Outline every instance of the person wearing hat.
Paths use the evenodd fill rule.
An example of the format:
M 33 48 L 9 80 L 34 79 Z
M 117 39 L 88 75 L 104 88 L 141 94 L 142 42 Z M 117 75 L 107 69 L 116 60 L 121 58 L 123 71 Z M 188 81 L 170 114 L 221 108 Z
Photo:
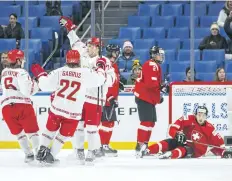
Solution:
M 140 60 L 134 60 L 132 67 L 132 73 L 128 79 L 127 81 L 127 85 L 135 85 L 136 80 L 138 77 L 142 69 L 142 67 L 139 61 Z
M 222 36 L 221 36 L 219 32 L 220 30 L 220 29 L 217 23 L 213 22 L 215 23 L 212 23 L 211 28 L 210 26 L 211 35 L 208 36 L 203 39 L 198 48 L 201 50 L 208 49 L 227 49 L 228 47 L 228 45 L 226 39 Z

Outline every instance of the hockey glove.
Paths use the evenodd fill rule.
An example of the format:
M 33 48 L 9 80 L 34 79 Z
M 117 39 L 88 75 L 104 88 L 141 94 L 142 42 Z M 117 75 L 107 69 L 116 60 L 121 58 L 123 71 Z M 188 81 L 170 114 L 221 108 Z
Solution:
M 187 141 L 186 136 L 183 132 L 179 131 L 181 132 L 177 132 L 175 138 L 176 139 L 179 146 L 187 144 L 186 143 L 186 139 Z
M 113 96 L 109 101 L 111 107 L 115 106 L 113 107 L 116 108 L 118 107 L 118 102 Z
M 47 72 L 45 72 L 45 70 L 38 64 L 32 64 L 31 69 L 32 74 L 34 75 L 37 80 L 42 76 L 47 76 Z
M 224 158 L 229 159 L 227 158 L 232 158 L 232 150 L 225 150 L 222 156 L 222 158 Z
M 106 59 L 104 58 L 99 58 L 96 63 L 97 68 L 100 68 L 104 70 L 106 69 Z

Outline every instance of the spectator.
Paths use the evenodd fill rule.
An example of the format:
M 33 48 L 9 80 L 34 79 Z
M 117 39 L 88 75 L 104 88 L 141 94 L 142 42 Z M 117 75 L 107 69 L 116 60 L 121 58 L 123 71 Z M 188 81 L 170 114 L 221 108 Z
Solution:
M 215 75 L 215 79 L 214 80 L 218 82 L 225 82 L 226 81 L 226 77 L 224 68 L 218 68 L 216 71 Z
M 124 42 L 123 47 L 122 55 L 119 57 L 118 61 L 124 61 L 125 63 L 125 67 L 124 69 L 120 69 L 120 71 L 127 72 L 129 67 L 128 66 L 128 62 L 129 62 L 133 63 L 131 62 L 136 59 L 136 57 L 133 51 L 133 46 L 131 42 L 131 41 L 128 40 Z
M 141 64 L 140 64 L 139 60 L 134 60 L 132 67 L 132 73 L 128 79 L 127 81 L 127 85 L 135 85 L 135 82 L 139 75 L 140 75 L 142 68 Z
M 4 30 L 2 26 L 0 24 L 0 38 L 4 38 Z
M 59 0 L 55 0 L 57 1 L 47 1 L 46 4 L 46 14 L 44 15 L 49 16 L 62 16 L 63 14 L 61 8 L 61 1 Z
M 200 44 L 198 48 L 201 50 L 208 49 L 225 49 L 225 51 L 228 47 L 228 45 L 226 39 L 222 36 L 221 36 L 219 32 L 220 30 L 219 25 L 218 27 L 217 23 L 213 23 L 210 28 L 211 32 L 211 35 L 204 38 Z
M 226 0 L 225 5 L 220 12 L 218 18 L 217 22 L 220 27 L 224 27 L 224 24 L 226 19 L 229 15 L 232 10 L 232 1 L 227 1 Z
M 1 77 L 1 73 L 3 69 L 4 69 L 7 62 L 8 54 L 7 52 L 3 52 L 2 54 L 1 52 L 1 57 L 0 70 L 0 75 Z
M 182 81 L 185 82 L 191 82 L 191 68 L 189 67 L 187 67 L 185 73 L 186 71 L 186 78 Z M 196 78 L 195 75 L 196 77 L 196 71 L 194 68 L 194 81 L 201 81 L 201 80 Z
M 13 13 L 9 15 L 10 20 L 9 18 L 10 23 L 6 28 L 5 30 L 6 38 L 16 38 L 16 40 L 21 40 L 19 39 L 24 38 L 24 32 L 22 28 L 20 23 L 17 22 L 17 15 Z

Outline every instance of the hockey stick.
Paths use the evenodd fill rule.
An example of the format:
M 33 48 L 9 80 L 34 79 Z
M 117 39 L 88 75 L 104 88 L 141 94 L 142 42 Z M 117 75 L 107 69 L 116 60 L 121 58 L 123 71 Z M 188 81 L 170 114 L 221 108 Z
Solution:
M 105 112 L 106 119 L 109 121 L 111 120 L 113 114 L 114 108 L 114 104 L 111 109 L 110 114 L 108 117 L 107 112 Z
M 55 34 L 55 46 L 53 50 L 50 55 L 49 55 L 45 61 L 42 66 L 44 68 L 50 61 L 53 56 L 57 50 L 59 41 L 58 40 L 58 33 L 57 32 L 53 33 Z
M 225 147 L 221 147 L 213 145 L 203 143 L 190 140 L 185 140 L 189 143 L 192 143 L 206 146 L 213 148 L 227 149 Z

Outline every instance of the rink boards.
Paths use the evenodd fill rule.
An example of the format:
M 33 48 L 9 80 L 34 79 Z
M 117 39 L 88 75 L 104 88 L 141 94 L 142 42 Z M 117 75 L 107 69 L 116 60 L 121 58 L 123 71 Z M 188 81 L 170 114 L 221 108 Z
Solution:
M 119 107 L 117 110 L 117 114 L 119 122 L 115 124 L 114 130 L 111 141 L 112 146 L 117 149 L 134 149 L 136 141 L 137 135 L 137 129 L 139 125 L 139 120 L 136 105 L 134 99 L 133 93 L 120 93 L 119 100 Z M 168 96 L 164 96 L 164 102 L 157 106 L 157 113 L 158 121 L 153 129 L 151 140 L 153 142 L 166 138 L 169 121 L 169 102 Z M 39 93 L 32 97 L 34 107 L 36 111 L 37 116 L 39 125 L 41 132 L 45 128 L 48 112 L 50 105 L 50 93 Z M 19 148 L 15 137 L 11 135 L 1 115 L 0 128 L 0 148 Z M 226 118 L 220 116 L 216 118 L 217 122 L 221 123 L 220 125 L 216 125 L 218 131 L 223 133 L 225 131 L 223 127 L 225 122 Z M 186 109 L 182 109 L 181 106 L 176 106 L 179 108 L 175 110 L 176 114 L 181 116 L 184 113 L 186 113 Z M 220 105 L 216 103 L 219 101 L 221 105 L 224 100 L 220 97 L 214 97 L 210 103 Z M 183 103 L 185 105 L 191 105 L 187 108 L 188 113 L 192 113 L 193 106 L 185 99 Z M 214 110 L 213 114 L 218 114 L 222 111 L 220 106 L 216 107 Z M 70 142 L 67 142 L 63 148 L 70 148 L 72 147 Z

